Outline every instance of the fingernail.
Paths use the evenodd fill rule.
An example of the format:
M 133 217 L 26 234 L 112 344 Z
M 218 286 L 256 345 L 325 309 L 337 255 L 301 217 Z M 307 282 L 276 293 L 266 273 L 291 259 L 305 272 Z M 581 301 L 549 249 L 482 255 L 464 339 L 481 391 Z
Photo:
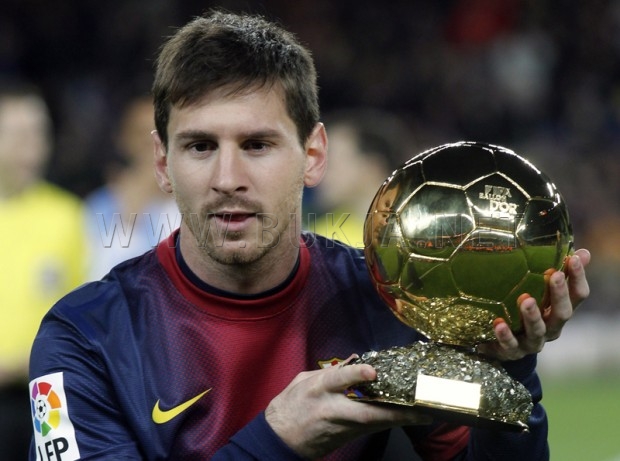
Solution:
M 535 302 L 529 300 L 534 298 L 528 298 L 528 299 L 524 301 L 523 306 L 526 312 L 529 313 L 533 312 L 535 308 Z

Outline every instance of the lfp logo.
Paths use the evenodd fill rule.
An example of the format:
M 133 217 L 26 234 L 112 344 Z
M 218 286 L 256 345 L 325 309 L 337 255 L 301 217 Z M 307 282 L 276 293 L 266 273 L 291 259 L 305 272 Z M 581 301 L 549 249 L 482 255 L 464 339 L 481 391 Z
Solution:
M 31 406 L 33 418 L 34 429 L 44 437 L 53 429 L 59 427 L 61 416 L 60 410 L 62 405 L 57 393 L 52 388 L 52 384 L 44 381 L 39 381 L 34 383 L 31 396 Z
M 74 427 L 70 419 L 64 387 L 63 372 L 43 376 L 30 382 L 31 407 L 34 432 L 34 439 L 38 461 L 71 461 L 79 459 L 80 455 L 76 440 Z

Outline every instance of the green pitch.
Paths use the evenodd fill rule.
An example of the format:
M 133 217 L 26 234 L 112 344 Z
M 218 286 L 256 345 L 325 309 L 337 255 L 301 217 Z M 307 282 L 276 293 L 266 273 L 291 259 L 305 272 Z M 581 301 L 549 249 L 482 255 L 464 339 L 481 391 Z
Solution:
M 549 416 L 549 439 L 551 451 L 551 461 L 620 461 L 620 374 L 614 375 L 550 377 L 541 376 L 544 390 L 543 403 Z

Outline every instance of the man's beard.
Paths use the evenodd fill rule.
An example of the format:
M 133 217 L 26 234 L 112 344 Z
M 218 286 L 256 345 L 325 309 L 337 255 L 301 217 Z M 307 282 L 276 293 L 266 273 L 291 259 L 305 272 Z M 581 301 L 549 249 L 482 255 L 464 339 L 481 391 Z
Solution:
M 261 245 L 257 236 L 253 244 L 248 233 L 254 232 L 258 235 L 261 231 L 258 226 L 253 230 L 247 230 L 244 232 L 232 232 L 225 230 L 219 229 L 220 235 L 214 235 L 212 232 L 201 240 L 194 234 L 194 236 L 197 240 L 199 249 L 203 254 L 217 263 L 224 265 L 232 265 L 239 266 L 246 265 L 257 262 L 265 256 L 270 249 L 270 246 Z M 236 249 L 230 248 L 234 241 L 239 243 Z M 224 248 L 224 244 L 227 244 L 228 248 Z M 208 219 L 204 215 L 202 219 Z
M 263 213 L 261 205 L 238 198 L 227 198 L 204 207 L 199 213 L 191 212 L 188 205 L 182 201 L 177 199 L 177 204 L 185 222 L 195 239 L 199 250 L 203 255 L 221 265 L 245 266 L 257 262 L 267 255 L 276 245 L 288 243 L 281 241 L 283 236 L 287 236 L 289 228 L 295 220 L 295 211 L 299 211 L 293 204 L 300 203 L 301 190 L 290 195 L 296 199 L 287 199 L 284 208 L 289 212 L 276 215 Z M 213 211 L 222 209 L 239 209 L 251 212 L 254 216 L 255 225 L 243 231 L 228 231 L 226 223 L 220 227 L 215 222 L 215 217 Z M 273 219 L 280 221 L 273 225 Z M 235 242 L 239 245 L 234 249 Z

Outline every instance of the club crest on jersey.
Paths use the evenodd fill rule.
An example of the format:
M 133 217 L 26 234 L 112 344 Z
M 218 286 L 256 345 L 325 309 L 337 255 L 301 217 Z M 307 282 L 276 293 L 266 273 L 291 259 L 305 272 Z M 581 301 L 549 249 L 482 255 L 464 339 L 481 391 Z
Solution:
M 342 361 L 343 363 L 345 359 L 337 358 L 338 357 L 333 357 L 333 358 L 326 360 L 319 360 L 318 362 L 319 366 L 323 369 L 339 365 Z
M 73 425 L 69 417 L 69 412 L 64 387 L 63 372 L 43 376 L 34 380 L 29 383 L 31 408 L 34 432 L 34 437 L 37 460 L 42 461 L 72 461 L 80 458 Z

